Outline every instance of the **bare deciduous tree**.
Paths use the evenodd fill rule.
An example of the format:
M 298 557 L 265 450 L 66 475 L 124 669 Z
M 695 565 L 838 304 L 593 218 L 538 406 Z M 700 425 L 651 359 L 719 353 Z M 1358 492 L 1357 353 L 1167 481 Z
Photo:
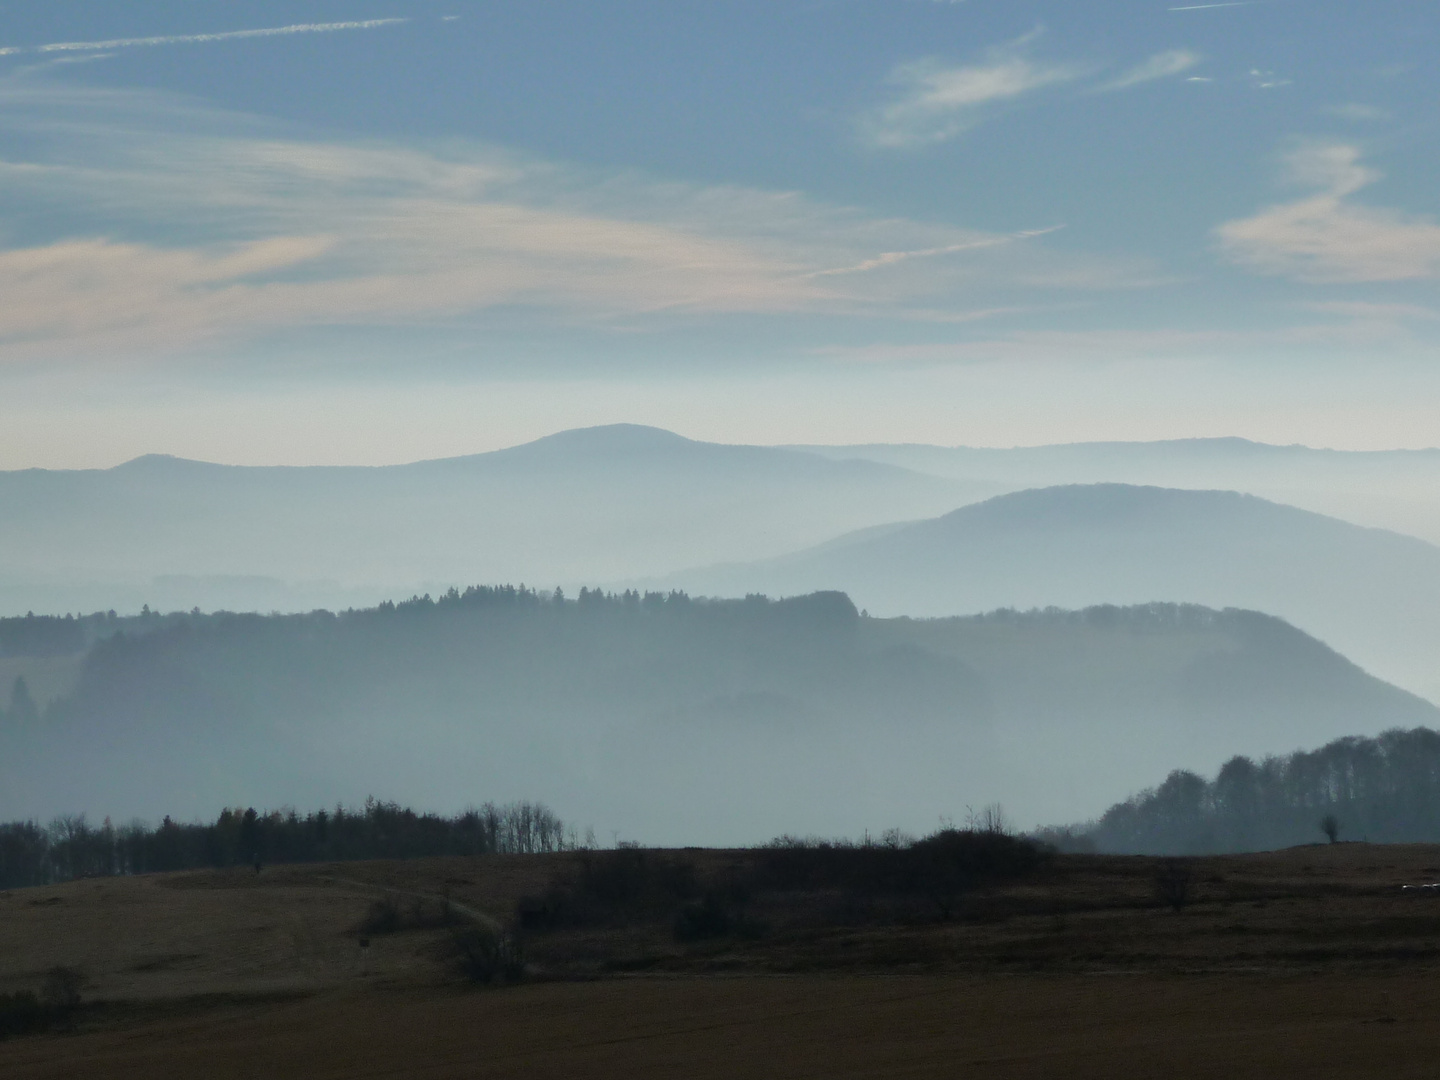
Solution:
M 1340 825 L 1337 817 L 1333 814 L 1327 814 L 1319 821 L 1319 827 L 1331 844 L 1337 843 L 1340 829 Z

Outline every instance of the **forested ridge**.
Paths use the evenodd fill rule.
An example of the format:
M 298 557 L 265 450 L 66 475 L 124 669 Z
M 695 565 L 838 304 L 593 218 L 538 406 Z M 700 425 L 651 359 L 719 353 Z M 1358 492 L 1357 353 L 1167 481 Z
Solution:
M 1255 759 L 1233 756 L 1210 781 L 1188 770 L 1174 770 L 1163 783 L 1110 808 L 1093 826 L 1072 831 L 1105 851 L 1163 854 L 1190 854 L 1268 850 L 1330 838 L 1393 843 L 1440 842 L 1440 732 L 1427 728 L 1388 731 L 1375 738 L 1351 737 L 1337 739 L 1317 749 Z
M 286 615 L 180 613 L 14 620 L 0 666 L 49 678 L 45 694 L 16 681 L 0 722 L 0 820 L 86 812 L 90 819 L 212 820 L 222 806 L 354 805 L 371 793 L 382 800 L 452 812 L 484 796 L 503 802 L 542 797 L 564 818 L 649 843 L 745 843 L 781 832 L 848 836 L 895 827 L 920 835 L 971 807 L 1002 801 L 1021 820 L 1071 820 L 1096 811 L 1177 762 L 1216 763 L 1241 752 L 1255 757 L 1344 735 L 1440 723 L 1432 705 L 1377 680 L 1284 621 L 1251 612 L 1169 604 L 1018 612 L 929 620 L 869 618 L 837 591 L 785 599 L 706 600 L 677 593 L 540 592 L 522 587 L 478 586 L 366 609 Z M 43 651 L 75 634 L 74 623 L 90 645 L 58 661 Z

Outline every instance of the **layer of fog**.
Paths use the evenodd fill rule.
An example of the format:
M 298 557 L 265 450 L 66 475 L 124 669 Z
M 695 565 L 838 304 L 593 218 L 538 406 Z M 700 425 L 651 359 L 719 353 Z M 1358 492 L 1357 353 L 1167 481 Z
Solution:
M 1357 526 L 1246 495 L 1114 485 L 1080 485 L 1034 490 L 1001 496 L 928 521 L 863 531 L 794 555 L 766 562 L 695 569 L 647 583 L 710 595 L 789 594 L 840 588 L 873 614 L 933 616 L 1003 607 L 1080 607 L 1100 603 L 1130 604 L 1161 600 L 1256 609 L 1281 617 L 1322 640 L 1383 679 L 1440 701 L 1440 618 L 1440 548 L 1415 538 Z
M 758 600 L 703 604 L 666 597 L 568 600 L 500 593 L 463 596 L 344 616 L 180 616 L 99 643 L 70 693 L 30 722 L 0 721 L 0 819 L 86 811 L 93 817 L 210 818 L 224 805 L 313 808 L 377 796 L 446 812 L 486 800 L 541 799 L 579 827 L 594 826 L 601 837 L 669 844 L 757 843 L 783 832 L 851 836 L 896 827 L 920 834 L 997 801 L 1022 825 L 1084 820 L 1178 766 L 1209 773 L 1237 752 L 1261 757 L 1351 734 L 1440 722 L 1436 708 L 1369 677 L 1319 643 L 1268 615 L 1166 606 L 926 621 L 865 619 L 834 594 L 777 605 Z

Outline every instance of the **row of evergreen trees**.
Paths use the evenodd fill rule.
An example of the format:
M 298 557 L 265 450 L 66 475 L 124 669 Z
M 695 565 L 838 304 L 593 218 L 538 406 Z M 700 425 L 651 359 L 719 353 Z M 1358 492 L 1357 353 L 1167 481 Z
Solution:
M 419 813 L 396 804 L 371 800 L 360 810 L 317 811 L 302 817 L 293 811 L 224 810 L 213 824 L 179 824 L 167 817 L 158 828 L 139 822 L 115 827 L 108 818 L 98 827 L 89 824 L 84 815 L 59 817 L 47 827 L 31 821 L 0 824 L 0 889 L 58 883 L 79 878 L 253 864 L 342 861 L 508 853 L 527 854 L 557 851 L 577 846 L 577 839 L 554 813 L 539 803 L 519 802 L 498 806 L 490 803 L 452 817 Z
M 160 614 L 146 606 L 139 615 L 119 615 L 113 610 L 85 615 L 36 615 L 32 612 L 22 617 L 0 617 L 0 657 L 52 657 L 82 654 L 96 642 L 124 634 L 143 635 L 181 626 L 201 626 L 248 617 L 225 611 L 204 614 L 198 609 Z M 332 612 L 322 610 L 292 617 L 303 620 L 343 618 L 360 619 L 423 613 L 436 609 L 530 610 L 604 607 L 653 610 L 684 608 L 706 604 L 678 591 L 641 593 L 630 589 L 617 594 L 583 587 L 576 598 L 568 599 L 562 590 L 542 591 L 521 585 L 471 586 L 462 591 L 454 587 L 434 599 L 428 594 L 396 602 L 387 600 L 373 608 Z
M 1265 758 L 1258 763 L 1246 757 L 1231 758 L 1210 782 L 1190 771 L 1176 770 L 1160 785 L 1113 807 L 1084 832 L 1099 850 L 1120 853 L 1185 854 L 1268 850 L 1335 837 L 1378 842 L 1435 842 L 1440 839 L 1440 733 L 1427 728 L 1388 731 L 1375 738 L 1344 737 L 1315 750 Z

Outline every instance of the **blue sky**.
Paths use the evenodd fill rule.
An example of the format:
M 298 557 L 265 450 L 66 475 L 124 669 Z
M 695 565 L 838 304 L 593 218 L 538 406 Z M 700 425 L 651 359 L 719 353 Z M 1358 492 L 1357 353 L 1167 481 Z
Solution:
M 995 0 L 830 0 L 709 3 L 146 3 L 0 3 L 0 468 L 108 464 L 150 450 L 232 461 L 388 461 L 488 449 L 576 424 L 639 420 L 722 441 L 924 441 L 997 445 L 1085 439 L 1228 435 L 1349 447 L 1440 445 L 1440 184 L 1436 56 L 1440 18 L 1415 3 L 1000 3 Z

